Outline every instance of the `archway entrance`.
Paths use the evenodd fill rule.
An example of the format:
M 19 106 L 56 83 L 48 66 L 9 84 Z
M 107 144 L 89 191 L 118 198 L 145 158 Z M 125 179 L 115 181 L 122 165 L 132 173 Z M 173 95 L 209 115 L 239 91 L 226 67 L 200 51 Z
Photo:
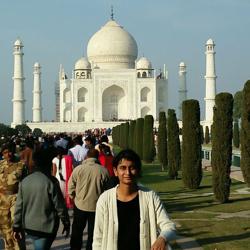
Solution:
M 113 85 L 103 91 L 102 100 L 102 120 L 105 121 L 113 121 L 121 119 L 125 119 L 127 116 L 127 108 L 125 100 L 125 94 L 123 89 L 122 88 L 115 85 Z

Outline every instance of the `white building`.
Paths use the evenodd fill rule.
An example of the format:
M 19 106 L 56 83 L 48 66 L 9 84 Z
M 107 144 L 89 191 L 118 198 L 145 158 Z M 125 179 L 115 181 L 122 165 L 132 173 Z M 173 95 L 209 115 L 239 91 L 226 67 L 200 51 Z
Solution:
M 112 127 L 125 120 L 133 120 L 151 113 L 156 121 L 161 110 L 167 113 L 168 107 L 168 73 L 164 65 L 163 72 L 156 76 L 156 72 L 149 60 L 145 57 L 138 58 L 138 48 L 135 39 L 127 31 L 111 18 L 106 24 L 89 39 L 87 46 L 87 56 L 77 60 L 74 66 L 71 79 L 68 78 L 62 66 L 60 66 L 59 75 L 59 80 L 55 90 L 56 98 L 56 122 L 41 122 L 42 118 L 40 71 L 35 71 L 34 78 L 33 122 L 27 124 L 31 129 L 40 128 L 45 132 L 82 132 L 87 129 L 96 127 Z M 14 83 L 13 96 L 13 119 L 12 126 L 25 123 L 24 104 L 25 100 L 24 93 L 23 54 L 22 50 L 23 46 L 19 39 L 14 44 L 14 74 L 13 79 Z M 210 38 L 206 44 L 206 94 L 205 96 L 206 108 L 205 120 L 200 123 L 204 126 L 211 126 L 213 112 L 214 100 L 216 93 L 215 54 L 213 41 Z M 182 101 L 186 99 L 186 65 L 182 63 L 180 66 L 179 106 Z M 181 115 L 181 109 L 178 114 Z
M 62 67 L 59 74 L 60 78 L 60 122 L 92 122 L 115 121 L 134 119 L 150 114 L 157 120 L 159 111 L 167 111 L 167 83 L 166 74 L 156 77 L 150 61 L 144 57 L 137 60 L 138 51 L 137 44 L 134 38 L 114 20 L 110 20 L 98 31 L 90 38 L 87 47 L 87 58 L 83 57 L 76 61 L 72 78 L 68 80 Z

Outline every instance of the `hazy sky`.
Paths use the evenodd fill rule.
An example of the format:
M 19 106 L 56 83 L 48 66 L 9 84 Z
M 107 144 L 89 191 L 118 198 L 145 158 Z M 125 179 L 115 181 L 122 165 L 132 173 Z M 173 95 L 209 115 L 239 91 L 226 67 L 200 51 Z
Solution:
M 18 37 L 22 40 L 24 47 L 25 100 L 27 100 L 25 106 L 26 120 L 32 120 L 32 112 L 33 66 L 36 61 L 42 65 L 42 102 L 44 119 L 49 121 L 55 118 L 55 105 L 54 84 L 58 79 L 59 65 L 63 65 L 69 77 L 76 61 L 85 54 L 89 38 L 104 25 L 110 18 L 110 5 L 114 6 L 114 19 L 133 35 L 138 45 L 138 57 L 143 55 L 151 60 L 154 68 L 158 70 L 166 63 L 169 73 L 169 106 L 176 109 L 178 105 L 178 65 L 183 60 L 187 66 L 187 76 L 188 98 L 196 99 L 200 101 L 202 116 L 204 116 L 205 74 L 205 43 L 210 37 L 215 41 L 216 58 L 217 92 L 229 92 L 233 94 L 243 88 L 244 84 L 250 77 L 250 0 L 124 0 L 44 0 L 40 1 L 30 0 L 0 0 L 0 122 L 8 124 L 12 121 L 13 73 L 13 44 Z

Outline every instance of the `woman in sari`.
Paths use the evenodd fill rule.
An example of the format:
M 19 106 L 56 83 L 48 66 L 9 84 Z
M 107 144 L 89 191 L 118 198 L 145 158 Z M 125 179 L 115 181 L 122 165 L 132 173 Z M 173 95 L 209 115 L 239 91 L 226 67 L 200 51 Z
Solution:
M 66 203 L 67 208 L 73 208 L 73 201 L 69 198 L 68 191 L 68 181 L 72 173 L 73 169 L 72 157 L 69 155 L 67 155 L 66 149 L 65 149 L 61 147 L 57 147 L 57 155 L 52 161 L 53 166 L 52 169 L 52 175 L 56 177 L 60 183 L 60 187 Z

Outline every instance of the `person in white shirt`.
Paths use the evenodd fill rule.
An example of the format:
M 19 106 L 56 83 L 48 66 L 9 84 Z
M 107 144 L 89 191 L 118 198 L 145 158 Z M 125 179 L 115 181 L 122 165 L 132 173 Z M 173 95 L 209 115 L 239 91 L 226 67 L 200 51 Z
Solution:
M 137 180 L 141 173 L 141 162 L 140 158 L 134 151 L 127 149 L 118 153 L 113 162 L 114 171 L 119 180 L 119 185 L 104 192 L 99 198 L 97 203 L 93 242 L 93 250 L 140 250 L 162 250 L 171 249 L 168 242 L 176 237 L 176 232 L 175 224 L 170 220 L 166 211 L 158 195 L 153 191 L 137 184 Z
M 68 154 L 72 156 L 73 160 L 73 166 L 75 167 L 81 164 L 82 162 L 85 158 L 87 154 L 86 150 L 82 147 L 82 137 L 78 135 L 78 136 L 73 139 L 74 145 L 75 145 L 74 147 L 69 149 Z

